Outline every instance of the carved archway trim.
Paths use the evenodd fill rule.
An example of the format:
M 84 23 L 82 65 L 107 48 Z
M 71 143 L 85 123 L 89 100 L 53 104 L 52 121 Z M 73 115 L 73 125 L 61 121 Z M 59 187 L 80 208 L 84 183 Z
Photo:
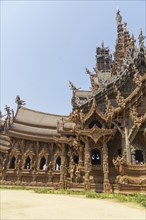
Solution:
M 85 124 L 94 116 L 92 115 L 96 115 L 97 118 L 101 123 L 106 122 L 106 119 L 104 115 L 98 108 L 96 101 L 96 100 L 94 97 L 92 104 L 92 105 L 89 111 L 86 115 L 83 120 L 84 124 Z
M 86 136 L 91 138 L 96 144 L 102 137 L 107 136 L 111 137 L 115 134 L 116 130 L 117 129 L 110 129 L 98 128 L 95 124 L 91 129 L 81 130 L 76 130 L 77 134 L 80 135 Z

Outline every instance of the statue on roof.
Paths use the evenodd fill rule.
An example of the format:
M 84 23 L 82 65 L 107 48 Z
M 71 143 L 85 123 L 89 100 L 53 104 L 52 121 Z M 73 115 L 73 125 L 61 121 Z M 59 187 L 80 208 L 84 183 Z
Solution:
M 121 24 L 122 20 L 122 16 L 120 14 L 120 10 L 118 10 L 116 16 L 117 25 Z
M 127 32 L 127 24 L 128 23 L 124 22 L 124 28 L 123 26 L 124 32 Z
M 139 45 L 140 47 L 144 47 L 144 40 L 146 37 L 146 36 L 143 36 L 142 29 L 141 30 L 138 38 L 139 40 Z
M 2 112 L 0 110 L 0 129 L 2 129 L 3 125 L 4 122 L 3 122 L 2 118 L 7 115 L 2 115 Z
M 6 117 L 4 125 L 6 131 L 10 126 L 11 122 L 11 112 L 10 107 L 6 105 L 5 108 L 5 109 L 7 113 L 7 117 Z
M 5 109 L 7 113 L 7 116 L 10 116 L 11 114 L 10 107 L 6 105 L 5 104 Z
M 18 105 L 19 108 L 21 105 L 25 105 L 26 104 L 25 101 L 21 100 L 20 96 L 18 95 L 17 94 L 15 101 Z
M 95 91 L 96 90 L 99 88 L 99 83 L 100 85 L 99 80 L 98 76 L 90 72 L 88 68 L 86 68 L 86 72 L 90 77 L 92 89 Z

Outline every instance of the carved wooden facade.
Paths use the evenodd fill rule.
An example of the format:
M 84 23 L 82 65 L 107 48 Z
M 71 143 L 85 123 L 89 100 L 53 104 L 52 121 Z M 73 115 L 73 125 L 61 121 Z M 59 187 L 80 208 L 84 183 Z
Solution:
M 94 190 L 98 192 L 129 191 L 134 192 L 146 190 L 146 178 L 145 174 L 146 170 L 145 163 L 146 165 L 146 53 L 144 45 L 144 38 L 141 31 L 139 37 L 139 44 L 136 48 L 135 41 L 127 30 L 127 24 L 122 25 L 122 18 L 118 10 L 116 18 L 118 31 L 114 58 L 113 62 L 108 48 L 104 46 L 104 42 L 96 51 L 96 65 L 92 74 L 86 67 L 86 73 L 90 76 L 91 84 L 91 88 L 88 92 L 77 89 L 70 81 L 70 86 L 73 91 L 72 104 L 72 113 L 68 116 L 54 115 L 33 111 L 22 106 L 26 103 L 17 96 L 16 101 L 18 108 L 15 116 L 8 106 L 6 106 L 7 115 L 4 122 L 1 115 L 1 131 L 0 178 L 1 184 L 12 185 L 46 186 L 52 188 L 87 190 Z

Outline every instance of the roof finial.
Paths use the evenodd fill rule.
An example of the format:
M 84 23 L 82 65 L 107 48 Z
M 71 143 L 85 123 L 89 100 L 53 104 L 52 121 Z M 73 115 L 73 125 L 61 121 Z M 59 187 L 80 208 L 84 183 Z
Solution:
M 104 41 L 102 39 L 101 46 L 103 49 L 104 47 Z
M 122 16 L 120 14 L 120 10 L 118 9 L 116 16 L 117 25 L 121 24 L 122 20 Z
M 75 91 L 78 90 L 69 79 L 69 85 L 71 89 L 71 90 Z

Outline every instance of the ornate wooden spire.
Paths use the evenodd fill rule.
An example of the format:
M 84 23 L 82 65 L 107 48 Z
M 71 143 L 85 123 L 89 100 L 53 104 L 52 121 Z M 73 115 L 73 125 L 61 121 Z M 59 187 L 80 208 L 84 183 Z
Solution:
M 115 59 L 113 67 L 113 74 L 116 74 L 119 69 L 119 65 L 120 67 L 123 63 L 124 53 L 124 34 L 122 20 L 122 16 L 120 15 L 120 11 L 118 10 L 116 15 L 117 27 L 117 35 L 118 33 L 115 47 L 114 59 Z

